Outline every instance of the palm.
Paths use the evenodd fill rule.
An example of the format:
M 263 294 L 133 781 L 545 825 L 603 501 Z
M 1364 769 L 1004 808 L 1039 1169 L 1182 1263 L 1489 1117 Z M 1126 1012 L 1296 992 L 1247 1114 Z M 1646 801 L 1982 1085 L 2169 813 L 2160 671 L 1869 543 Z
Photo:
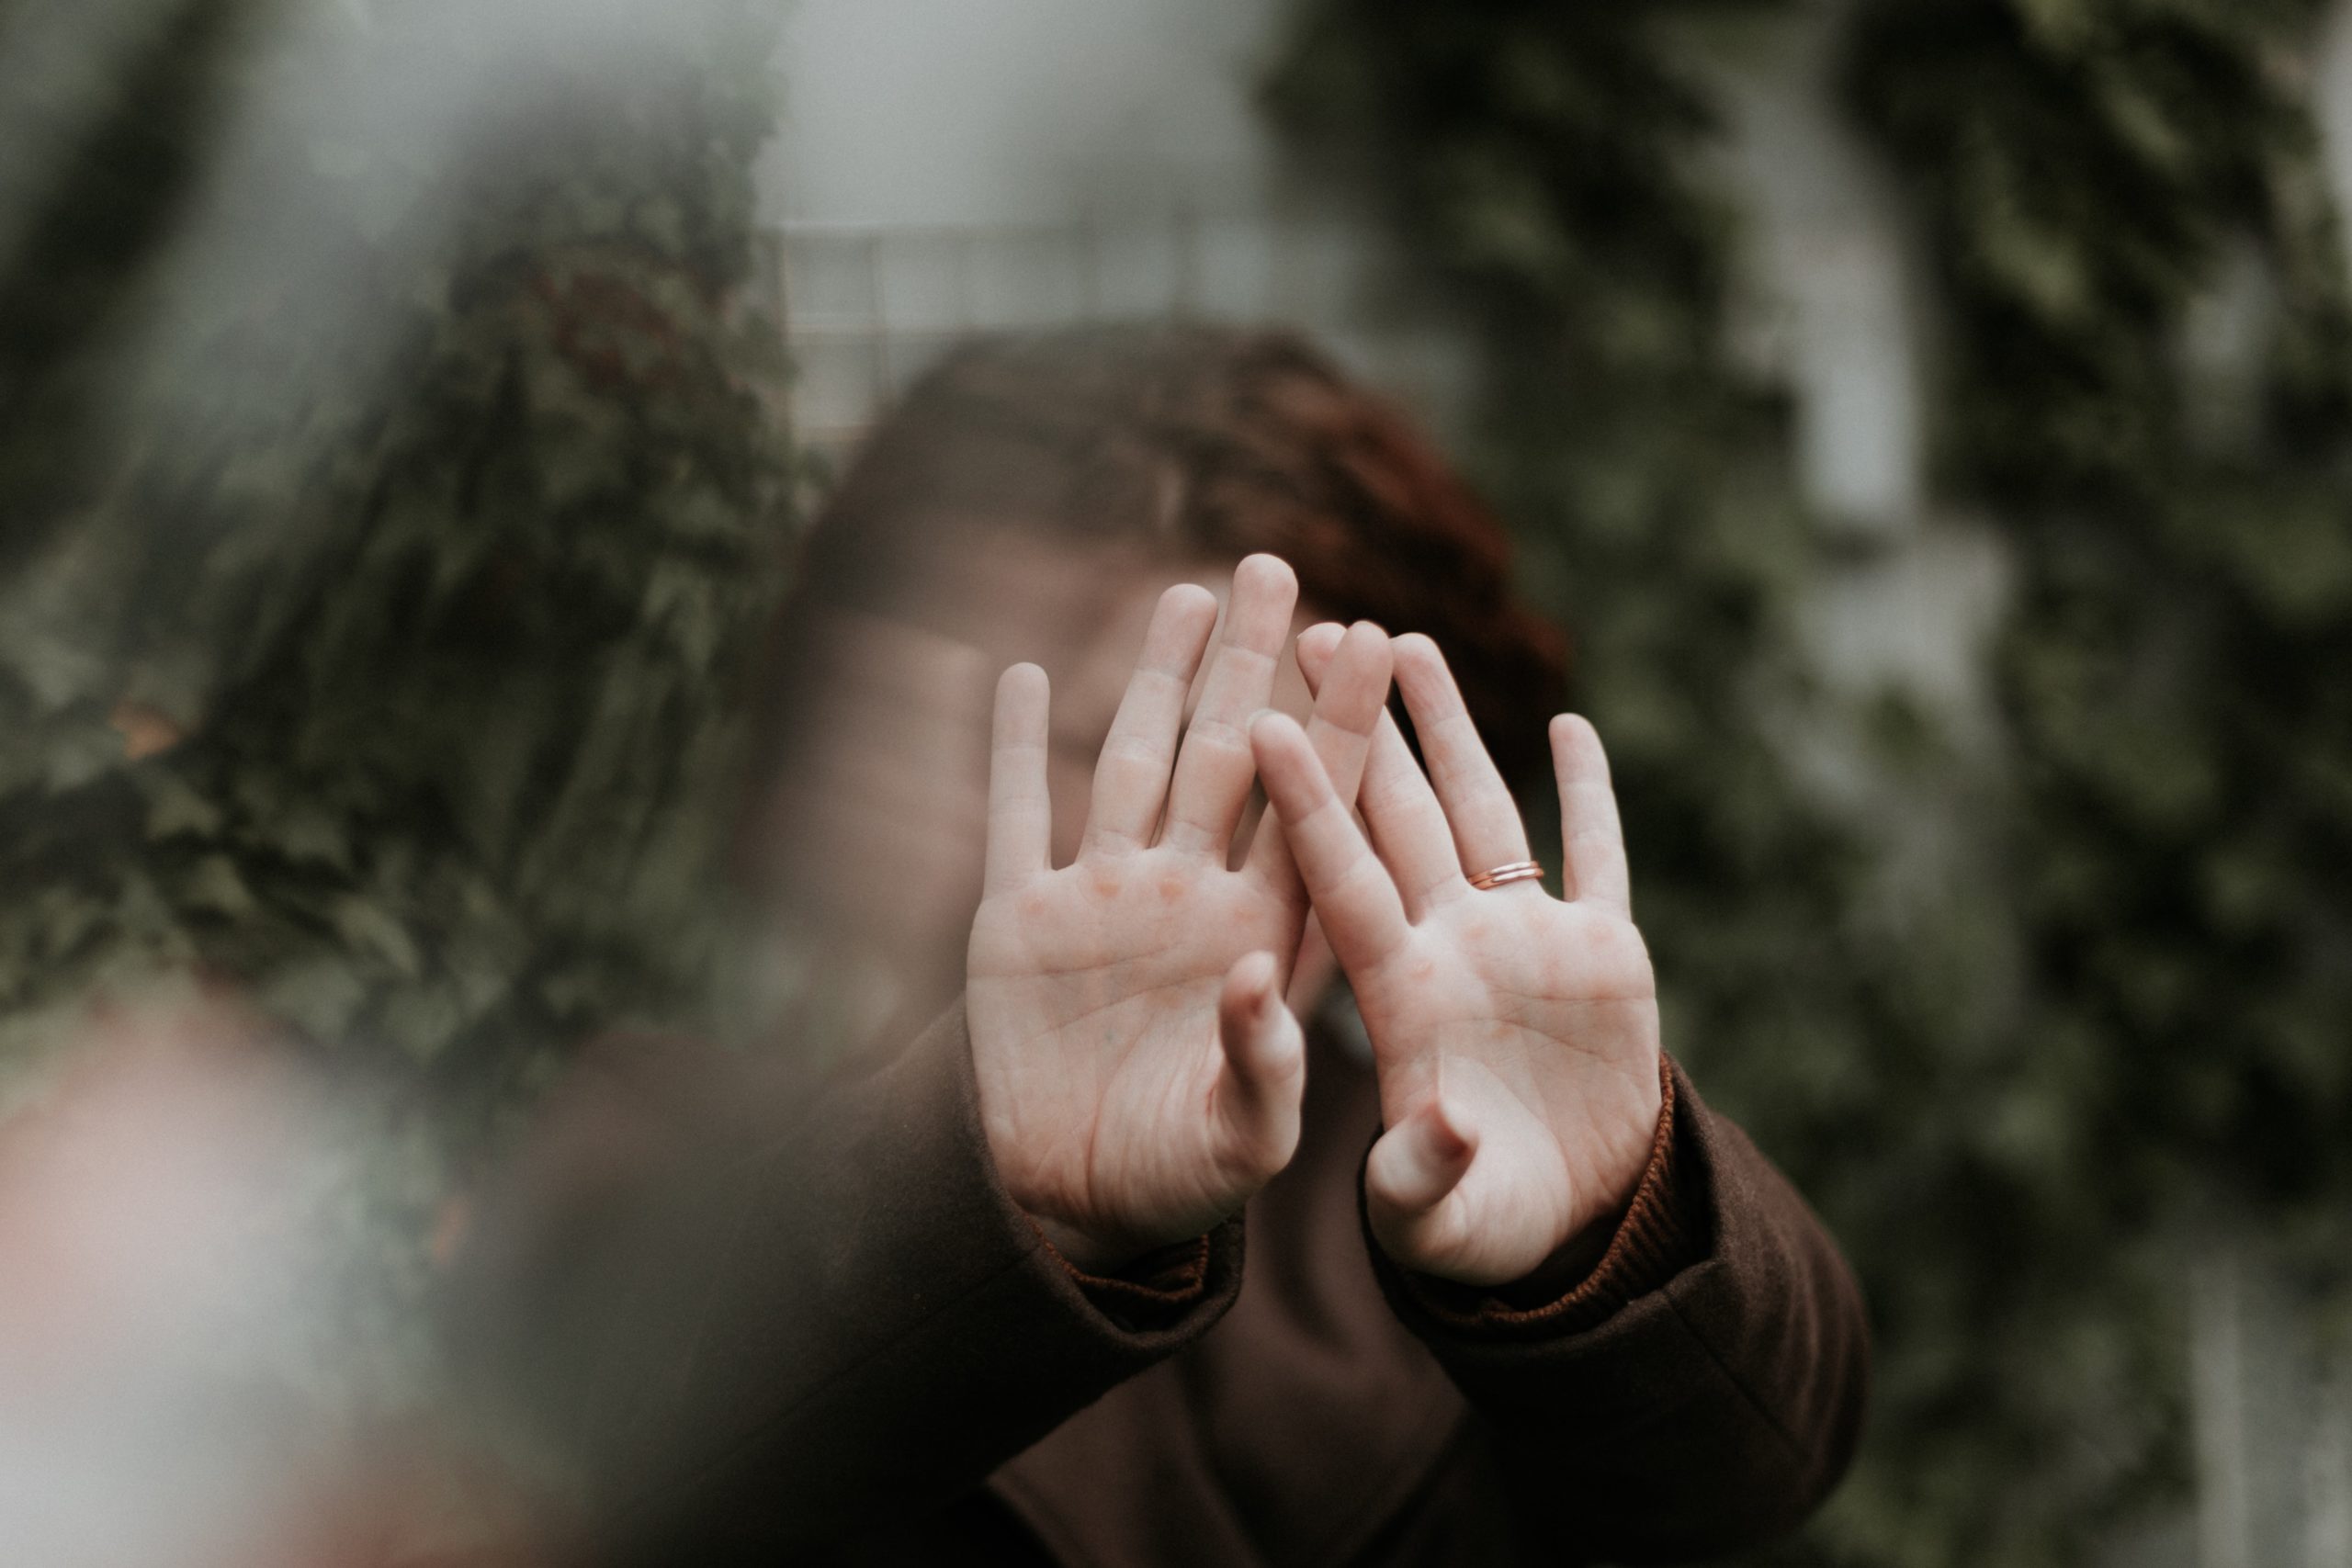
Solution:
M 1474 1283 L 1498 1283 L 1529 1273 L 1570 1239 L 1631 1200 L 1659 1119 L 1658 1020 L 1649 961 L 1628 911 L 1623 845 L 1599 742 L 1579 720 L 1555 719 L 1553 735 L 1572 897 L 1558 901 L 1528 880 L 1481 889 L 1464 874 L 1526 861 L 1525 829 L 1432 644 L 1410 637 L 1396 643 L 1397 674 L 1431 770 L 1425 778 L 1395 726 L 1383 719 L 1363 777 L 1363 806 L 1377 851 L 1342 809 L 1296 736 L 1270 722 L 1254 733 L 1270 795 L 1295 844 L 1322 925 L 1351 982 L 1374 1050 L 1386 1129 L 1366 1168 L 1368 1213 L 1384 1247 L 1408 1266 Z
M 1657 1014 L 1647 956 L 1633 925 L 1526 888 L 1475 896 L 1433 911 L 1394 958 L 1356 979 L 1359 1008 L 1374 1027 L 1385 1119 L 1392 1126 L 1439 1097 L 1478 1134 L 1480 1152 L 1459 1188 L 1461 1247 L 1469 1252 L 1471 1237 L 1571 1236 L 1625 1201 L 1623 1173 L 1640 1168 L 1656 1114 Z M 1510 919 L 1498 920 L 1487 901 L 1507 900 Z
M 1277 656 L 1287 638 L 1296 585 L 1280 561 L 1253 556 L 1237 570 L 1227 628 L 1179 754 L 1184 701 L 1216 617 L 1214 599 L 1196 587 L 1164 595 L 1097 766 L 1086 834 L 1072 865 L 1053 869 L 1045 768 L 1048 694 L 1042 671 L 1016 665 L 999 685 L 985 890 L 968 951 L 967 1000 L 982 1121 L 1005 1188 L 1074 1262 L 1111 1268 L 1155 1246 L 1196 1235 L 1233 1211 L 1288 1159 L 1296 1139 L 1304 1043 L 1279 998 L 1304 925 L 1306 897 L 1281 832 L 1261 831 L 1239 869 L 1227 863 L 1255 772 L 1243 722 L 1268 701 Z M 1311 746 L 1351 789 L 1389 679 L 1386 636 L 1369 626 L 1347 633 L 1315 711 Z
M 1251 1147 L 1223 1121 L 1203 1113 L 1214 1100 L 1225 1056 L 1217 1034 L 1217 1001 L 1228 973 L 1245 955 L 1264 951 L 1285 971 L 1295 953 L 1305 910 L 1297 898 L 1264 877 L 1154 849 L 1120 863 L 1056 870 L 1014 897 L 984 901 L 975 925 L 969 960 L 968 1005 L 978 1012 L 1029 1019 L 1023 1048 L 993 1064 L 992 1083 L 1012 1128 L 1001 1172 L 1014 1191 L 1052 1194 L 1054 1217 L 1093 1235 L 1122 1235 L 1133 1195 L 1149 1194 L 1163 1230 L 1181 1237 L 1214 1225 L 1251 1179 Z

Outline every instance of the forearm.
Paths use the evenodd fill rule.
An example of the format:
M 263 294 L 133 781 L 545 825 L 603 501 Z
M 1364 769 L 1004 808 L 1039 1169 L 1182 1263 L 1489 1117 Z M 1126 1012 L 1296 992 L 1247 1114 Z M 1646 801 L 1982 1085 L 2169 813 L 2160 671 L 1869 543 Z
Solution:
M 1780 1534 L 1814 1508 L 1846 1468 L 1857 1435 L 1868 1377 L 1867 1335 L 1859 1294 L 1833 1244 L 1798 1197 L 1735 1127 L 1708 1112 L 1678 1072 L 1668 1101 L 1674 1125 L 1605 1258 L 1590 1278 L 1551 1303 L 1447 1291 L 1381 1265 L 1392 1304 L 1429 1342 L 1483 1416 L 1491 1460 L 1528 1531 L 1629 1561 L 1675 1560 L 1723 1551 Z
M 596 1536 L 627 1544 L 613 1555 L 666 1561 L 685 1549 L 719 1562 L 831 1535 L 882 1507 L 919 1507 L 963 1491 L 1085 1403 L 1195 1336 L 1229 1303 L 1238 1270 L 1238 1238 L 1214 1236 L 1191 1288 L 1127 1297 L 1084 1285 L 1045 1245 L 997 1181 L 972 1104 L 968 1045 L 954 1016 L 889 1064 L 786 1110 L 772 1102 L 775 1131 L 744 1136 L 745 1104 L 670 1133 L 660 1162 L 621 1201 L 600 1204 L 564 1243 L 576 1263 L 560 1277 L 506 1282 L 488 1345 L 599 1500 Z M 502 1228 L 565 1227 L 557 1207 L 542 1201 Z

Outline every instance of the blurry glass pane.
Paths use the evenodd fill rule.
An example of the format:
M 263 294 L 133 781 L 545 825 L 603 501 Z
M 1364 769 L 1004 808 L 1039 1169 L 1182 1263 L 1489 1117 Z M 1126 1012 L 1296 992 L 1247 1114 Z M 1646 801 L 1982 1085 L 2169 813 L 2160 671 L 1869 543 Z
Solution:
M 877 318 L 872 239 L 862 235 L 788 231 L 785 240 L 787 306 L 793 324 L 816 323 L 872 324 Z
M 1303 220 L 1282 223 L 1274 231 L 1277 272 L 1272 303 L 1274 313 L 1317 328 L 1336 327 L 1346 323 L 1356 310 L 1365 257 L 1365 241 L 1360 233 L 1331 221 Z
M 795 402 L 796 423 L 812 437 L 861 426 L 870 416 L 880 395 L 876 341 L 869 335 L 802 333 L 797 333 L 794 347 L 797 374 Z
M 1009 229 L 977 232 L 968 243 L 968 275 L 975 323 L 996 328 L 1036 327 L 1079 319 L 1086 310 L 1088 293 L 1081 236 L 1070 230 Z
M 879 317 L 886 329 L 895 332 L 948 329 L 968 324 L 969 310 L 963 280 L 960 252 L 965 241 L 962 233 L 952 231 L 917 231 L 885 234 L 876 239 L 876 270 L 880 299 Z
M 904 392 L 961 334 L 949 332 L 894 333 L 884 342 L 883 372 L 886 392 L 893 397 Z
M 1204 313 L 1241 320 L 1261 320 L 1272 314 L 1277 265 L 1272 232 L 1263 218 L 1221 217 L 1204 220 L 1195 230 L 1194 258 L 1197 305 Z
M 1123 225 L 1102 232 L 1097 241 L 1099 276 L 1098 308 L 1101 314 L 1113 318 L 1165 315 L 1182 305 L 1184 270 L 1179 226 L 1172 220 L 1145 224 Z

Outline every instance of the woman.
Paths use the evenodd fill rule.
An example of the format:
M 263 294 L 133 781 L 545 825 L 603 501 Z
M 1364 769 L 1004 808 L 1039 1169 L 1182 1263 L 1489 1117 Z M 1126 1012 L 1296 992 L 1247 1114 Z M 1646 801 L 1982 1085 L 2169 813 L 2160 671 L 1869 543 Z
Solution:
M 1220 579 L 1252 551 L 1279 555 L 1302 579 L 1301 616 L 1427 633 L 1444 649 L 1474 716 L 1514 779 L 1547 766 L 1542 730 L 1564 687 L 1562 638 L 1509 598 L 1507 541 L 1498 527 L 1399 414 L 1349 386 L 1297 340 L 1275 334 L 1101 329 L 970 344 L 922 379 L 869 437 L 810 532 L 773 663 L 770 743 L 781 775 L 760 794 L 765 878 L 787 908 L 787 952 L 823 954 L 808 965 L 854 994 L 852 1012 L 923 1022 L 960 991 L 970 918 L 978 899 L 987 711 L 997 675 L 1017 660 L 1041 661 L 1058 693 L 1050 759 L 1061 860 L 1075 851 L 1095 758 L 1159 592 L 1178 578 Z M 1275 677 L 1279 703 L 1303 715 L 1306 694 L 1287 658 Z M 940 896 L 910 900 L 896 889 L 912 876 Z
M 788 760 L 763 829 L 801 929 L 838 944 L 830 973 L 863 976 L 866 1044 L 818 1082 L 636 1068 L 635 1089 L 578 1093 L 500 1224 L 510 1364 L 537 1363 L 542 1404 L 592 1467 L 597 1551 L 643 1561 L 1479 1563 L 1695 1557 L 1758 1540 L 1802 1518 L 1845 1467 L 1860 1419 L 1868 1356 L 1858 1296 L 1829 1240 L 1770 1167 L 1667 1065 L 1599 741 L 1578 719 L 1547 726 L 1562 809 L 1563 900 L 1535 882 L 1525 829 L 1495 758 L 1524 755 L 1558 682 L 1554 643 L 1506 599 L 1502 536 L 1408 426 L 1287 338 L 1192 331 L 1072 335 L 970 347 L 933 373 L 870 441 L 818 528 L 786 655 Z M 1384 707 L 1393 668 L 1421 758 Z M 999 671 L 991 734 L 978 681 Z M 1224 603 L 1183 579 L 1231 577 Z M 1279 820 L 1250 821 L 1254 780 Z

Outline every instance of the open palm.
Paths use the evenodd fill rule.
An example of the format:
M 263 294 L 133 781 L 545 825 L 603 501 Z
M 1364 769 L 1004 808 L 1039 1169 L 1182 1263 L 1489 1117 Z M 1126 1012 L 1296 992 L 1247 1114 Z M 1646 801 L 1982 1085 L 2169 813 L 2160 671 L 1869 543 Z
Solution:
M 1639 1180 L 1660 1114 L 1658 1020 L 1651 966 L 1629 912 L 1623 840 L 1600 743 L 1588 723 L 1563 715 L 1550 733 L 1561 796 L 1569 897 L 1555 900 L 1533 880 L 1479 889 L 1468 874 L 1527 860 L 1525 829 L 1433 643 L 1410 636 L 1396 642 L 1396 671 L 1430 770 L 1425 777 L 1393 722 L 1383 716 L 1364 768 L 1360 804 L 1373 837 L 1367 842 L 1295 725 L 1270 716 L 1252 729 L 1268 791 L 1294 844 L 1325 931 L 1351 982 L 1374 1049 L 1386 1130 L 1366 1166 L 1367 1211 L 1384 1248 L 1406 1266 L 1470 1283 L 1495 1284 L 1526 1275 L 1587 1226 L 1622 1209 Z M 1329 639 L 1312 639 L 1301 651 L 1311 680 L 1324 663 Z
M 1288 1160 L 1296 1142 L 1305 1057 L 1298 1027 L 1280 1000 L 1306 914 L 1306 895 L 1282 834 L 1268 821 L 1237 868 L 1228 860 L 1256 772 L 1245 725 L 1267 702 L 1295 603 L 1295 581 L 1283 562 L 1261 555 L 1238 568 L 1225 636 L 1187 731 L 1183 705 L 1216 619 L 1216 600 L 1203 588 L 1181 585 L 1163 595 L 1097 766 L 1086 832 L 1075 862 L 1054 869 L 1046 778 L 1048 691 L 1041 670 L 1015 665 L 1000 682 L 992 758 L 986 886 L 969 947 L 967 1000 L 984 1126 L 1006 1188 L 1074 1263 L 1100 1269 L 1205 1230 L 1234 1211 Z M 1337 638 L 1305 743 L 1329 775 L 1353 788 L 1389 682 L 1388 638 L 1367 625 Z

